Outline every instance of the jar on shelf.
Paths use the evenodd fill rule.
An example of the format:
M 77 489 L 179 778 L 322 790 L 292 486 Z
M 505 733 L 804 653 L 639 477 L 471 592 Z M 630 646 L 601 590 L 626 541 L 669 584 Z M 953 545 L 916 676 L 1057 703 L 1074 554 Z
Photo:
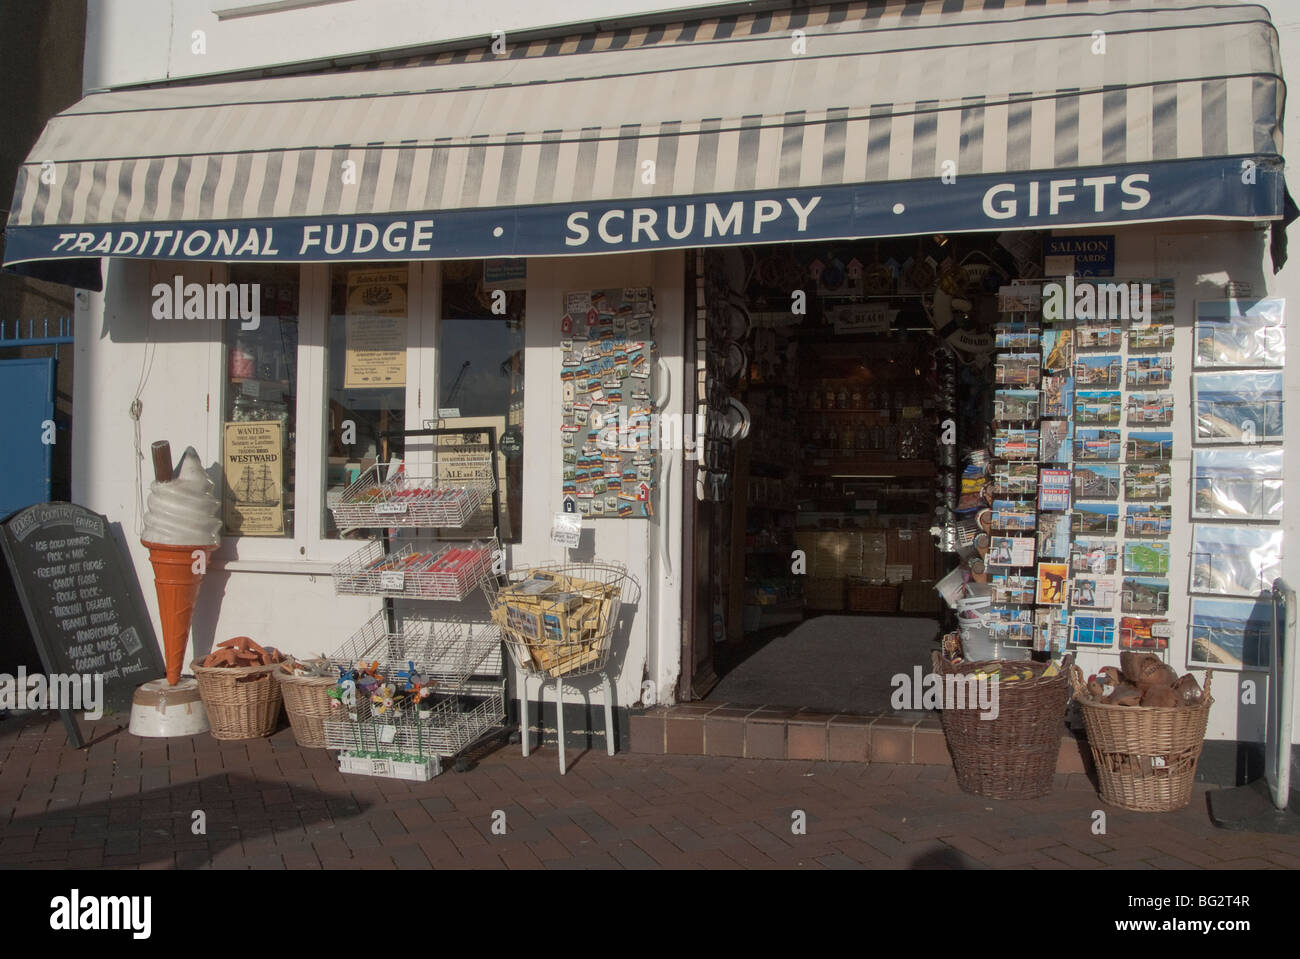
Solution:
M 850 397 L 851 409 L 858 410 L 862 409 L 862 393 L 858 390 L 854 390 Z
M 849 408 L 849 395 L 847 389 L 842 386 L 836 395 L 836 408 L 841 410 Z

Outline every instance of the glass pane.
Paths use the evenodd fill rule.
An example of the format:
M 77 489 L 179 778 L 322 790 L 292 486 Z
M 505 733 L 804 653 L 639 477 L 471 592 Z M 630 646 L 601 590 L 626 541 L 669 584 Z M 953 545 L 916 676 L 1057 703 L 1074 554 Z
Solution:
M 341 537 L 328 506 L 336 503 L 346 487 L 371 467 L 403 456 L 402 436 L 384 434 L 405 428 L 409 268 L 405 266 L 368 266 L 352 264 L 330 267 L 330 308 L 326 360 L 328 370 L 325 457 L 325 507 L 323 527 L 327 538 Z M 345 538 L 368 538 L 379 534 L 379 530 L 361 529 L 348 532 Z
M 503 542 L 519 542 L 518 521 L 522 508 L 524 344 L 525 291 L 505 291 L 495 313 L 493 294 L 482 285 L 484 261 L 454 261 L 443 263 L 442 301 L 444 314 L 440 325 L 438 406 L 443 426 L 496 426 L 499 446 L 498 469 L 501 480 L 501 533 Z
M 227 352 L 223 439 L 224 519 L 226 536 L 292 537 L 294 528 L 295 443 L 298 354 L 300 267 L 296 265 L 231 265 L 230 274 L 233 296 L 227 304 L 224 336 Z

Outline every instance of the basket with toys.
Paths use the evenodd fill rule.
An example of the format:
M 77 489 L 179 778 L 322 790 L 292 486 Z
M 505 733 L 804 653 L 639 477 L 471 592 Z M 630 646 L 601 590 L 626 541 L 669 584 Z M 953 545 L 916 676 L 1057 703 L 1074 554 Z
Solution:
M 1118 668 L 1109 665 L 1086 681 L 1077 666 L 1071 674 L 1075 695 L 1085 721 L 1088 739 L 1103 801 L 1135 811 L 1171 811 L 1185 807 L 1190 801 L 1196 765 L 1201 753 L 1213 699 L 1210 692 L 1213 671 L 1207 670 L 1203 689 L 1190 672 L 1182 677 L 1156 654 L 1123 651 Z
M 248 637 L 238 637 L 220 643 L 201 663 L 197 661 L 191 664 L 214 739 L 239 740 L 270 736 L 277 728 L 282 702 L 281 688 L 272 675 L 284 658 L 273 646 L 264 648 Z

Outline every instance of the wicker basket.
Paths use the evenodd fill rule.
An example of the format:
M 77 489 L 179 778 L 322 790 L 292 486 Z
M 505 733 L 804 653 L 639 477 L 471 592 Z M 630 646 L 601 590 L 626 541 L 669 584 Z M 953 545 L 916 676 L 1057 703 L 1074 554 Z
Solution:
M 1065 713 L 1069 698 L 1071 656 L 1067 656 L 1056 676 L 1042 677 L 1046 664 L 975 661 L 952 664 L 935 651 L 933 658 L 935 672 L 942 677 L 953 674 L 962 676 L 1004 668 L 1018 672 L 1028 668 L 1039 674 L 1036 678 L 998 684 L 998 713 L 995 719 L 983 719 L 979 708 L 942 709 L 941 721 L 960 787 L 964 792 L 1000 799 L 1028 799 L 1042 796 L 1051 790 L 1065 728 Z
M 281 687 L 272 676 L 279 664 L 250 667 L 204 667 L 196 661 L 190 665 L 198 683 L 201 698 L 207 714 L 213 737 L 220 740 L 240 740 L 270 736 L 274 732 L 278 723 L 282 700 Z
M 1194 706 L 1156 707 L 1124 706 L 1094 702 L 1086 693 L 1081 672 L 1075 668 L 1071 674 L 1077 701 L 1083 713 L 1089 744 L 1098 778 L 1100 796 L 1105 802 L 1135 811 L 1156 812 L 1179 810 L 1190 803 L 1196 765 L 1201 753 L 1213 699 L 1210 693 L 1212 670 L 1206 671 L 1202 701 Z
M 331 718 L 331 701 L 326 692 L 338 683 L 334 677 L 315 677 L 294 675 L 286 671 L 282 665 L 274 671 L 274 676 L 279 683 L 285 709 L 298 744 L 306 748 L 326 748 L 324 721 Z

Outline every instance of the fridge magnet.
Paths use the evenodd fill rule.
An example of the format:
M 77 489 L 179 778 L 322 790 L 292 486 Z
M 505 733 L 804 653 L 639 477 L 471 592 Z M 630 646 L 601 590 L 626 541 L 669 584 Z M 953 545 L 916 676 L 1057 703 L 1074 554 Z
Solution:
M 1188 666 L 1235 670 L 1265 670 L 1269 669 L 1273 627 L 1273 610 L 1271 602 L 1262 600 L 1192 597 Z
M 1285 359 L 1284 300 L 1270 298 L 1262 299 L 1201 301 L 1197 305 L 1195 328 L 1196 347 L 1195 366 L 1199 368 L 1214 367 L 1282 367 Z
M 1281 575 L 1282 545 L 1282 531 L 1277 528 L 1249 526 L 1209 525 L 1197 523 L 1193 527 L 1191 562 L 1191 590 L 1195 592 L 1242 596 L 1257 596 L 1271 589 L 1275 580 Z
M 1192 376 L 1195 434 L 1197 442 L 1247 444 L 1283 439 L 1283 371 L 1277 370 L 1222 373 L 1197 373 Z
M 1120 485 L 1118 465 L 1096 464 L 1076 465 L 1073 471 L 1073 493 L 1076 500 L 1085 499 L 1112 500 L 1117 499 Z
M 1123 553 L 1123 573 L 1130 574 L 1168 575 L 1170 561 L 1170 547 L 1168 542 L 1125 542 Z

